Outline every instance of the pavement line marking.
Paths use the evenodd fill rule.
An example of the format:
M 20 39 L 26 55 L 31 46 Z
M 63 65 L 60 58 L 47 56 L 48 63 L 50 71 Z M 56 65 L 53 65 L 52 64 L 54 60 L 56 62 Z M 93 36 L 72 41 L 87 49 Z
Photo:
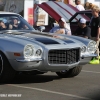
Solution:
M 34 90 L 45 92 L 55 94 L 59 95 L 57 94 L 67 96 L 80 99 L 89 100 L 93 100 L 90 98 L 88 98 L 75 95 L 63 93 L 61 92 L 52 91 L 38 88 L 28 87 L 18 85 L 8 84 L 6 85 L 11 86 L 21 88 Z
M 93 73 L 100 74 L 100 72 L 92 71 L 81 70 L 83 71 L 81 72 L 86 72 Z

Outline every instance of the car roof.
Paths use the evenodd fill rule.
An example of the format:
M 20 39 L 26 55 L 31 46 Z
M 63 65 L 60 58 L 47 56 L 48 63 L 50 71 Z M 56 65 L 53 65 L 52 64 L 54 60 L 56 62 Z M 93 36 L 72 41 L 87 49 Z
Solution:
M 19 14 L 12 12 L 0 11 L 0 14 L 14 14 L 19 15 Z

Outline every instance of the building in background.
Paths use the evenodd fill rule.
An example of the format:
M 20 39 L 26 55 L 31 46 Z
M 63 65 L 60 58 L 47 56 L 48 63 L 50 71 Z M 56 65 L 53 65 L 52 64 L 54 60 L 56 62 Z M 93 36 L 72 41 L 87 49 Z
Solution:
M 50 1 L 48 0 L 34 0 L 34 6 L 33 4 L 34 8 L 34 15 L 33 13 L 34 17 L 34 26 L 48 25 L 48 16 L 47 12 L 44 11 L 44 10 L 37 6 L 37 5 L 42 3 L 45 2 Z
M 0 0 L 0 11 L 3 11 L 4 10 L 5 2 L 4 0 Z

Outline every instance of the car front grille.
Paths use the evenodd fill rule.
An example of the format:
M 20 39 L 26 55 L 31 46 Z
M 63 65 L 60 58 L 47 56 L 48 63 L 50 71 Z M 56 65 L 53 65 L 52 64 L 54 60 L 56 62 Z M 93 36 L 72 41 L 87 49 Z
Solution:
M 78 48 L 76 49 L 62 50 L 50 50 L 48 53 L 48 63 L 51 64 L 72 64 L 78 62 L 80 59 L 80 49 Z

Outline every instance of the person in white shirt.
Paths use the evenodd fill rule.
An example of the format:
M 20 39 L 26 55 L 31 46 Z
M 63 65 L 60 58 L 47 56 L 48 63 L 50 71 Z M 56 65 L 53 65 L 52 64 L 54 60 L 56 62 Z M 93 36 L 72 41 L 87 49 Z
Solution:
M 76 8 L 80 11 L 85 10 L 85 8 L 81 5 L 81 1 L 79 0 L 75 0 Z
M 59 25 L 55 27 L 54 27 L 48 32 L 52 33 L 56 33 L 61 34 L 71 35 L 71 31 L 69 26 L 66 22 L 64 18 L 60 18 L 58 22 Z

